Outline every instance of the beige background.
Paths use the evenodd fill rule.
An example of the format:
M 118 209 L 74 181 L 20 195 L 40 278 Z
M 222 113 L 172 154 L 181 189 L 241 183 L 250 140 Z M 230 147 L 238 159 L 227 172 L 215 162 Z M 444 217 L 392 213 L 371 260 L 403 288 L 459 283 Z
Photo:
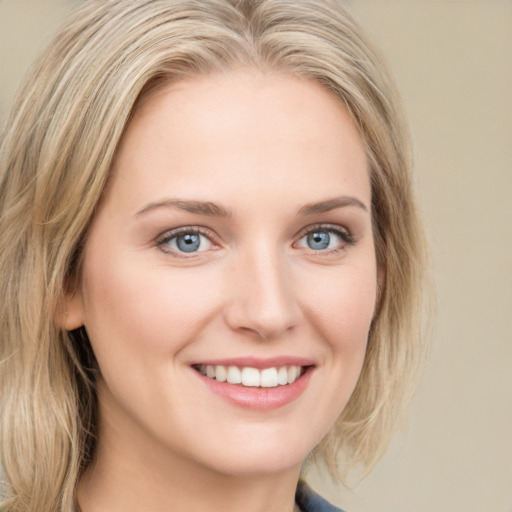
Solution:
M 412 407 L 407 434 L 398 436 L 388 454 L 368 479 L 351 490 L 336 489 L 321 475 L 312 475 L 310 480 L 320 492 L 352 512 L 512 512 L 512 2 L 508 0 L 352 0 L 353 8 L 383 47 L 395 71 L 409 112 L 416 144 L 419 188 L 433 249 L 439 300 L 439 314 L 430 366 Z M 0 120 L 4 119 L 15 89 L 31 60 L 73 3 L 65 0 L 0 0 Z

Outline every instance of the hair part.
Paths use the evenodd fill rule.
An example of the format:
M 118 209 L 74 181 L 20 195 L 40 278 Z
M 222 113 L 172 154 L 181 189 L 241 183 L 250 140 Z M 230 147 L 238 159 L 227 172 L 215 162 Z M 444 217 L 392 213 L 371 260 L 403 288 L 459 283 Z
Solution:
M 334 476 L 340 475 L 340 453 L 344 454 L 341 472 L 357 465 L 372 466 L 384 451 L 396 422 L 408 400 L 425 352 L 420 321 L 426 250 L 411 181 L 411 159 L 408 134 L 395 85 L 384 62 L 340 0 L 292 0 L 88 0 L 75 13 L 34 66 L 13 107 L 0 149 L 0 296 L 0 362 L 0 451 L 7 481 L 4 509 L 10 512 L 32 510 L 70 511 L 78 478 L 93 456 L 96 428 L 95 361 L 84 329 L 67 333 L 54 321 L 64 296 L 79 277 L 81 256 L 89 225 L 106 186 L 120 140 L 138 104 L 165 84 L 188 77 L 243 67 L 310 78 L 322 84 L 346 105 L 359 129 L 366 149 L 372 188 L 372 216 L 377 257 L 382 276 L 379 304 L 369 338 L 366 360 L 355 391 L 334 427 L 311 457 L 325 462 Z

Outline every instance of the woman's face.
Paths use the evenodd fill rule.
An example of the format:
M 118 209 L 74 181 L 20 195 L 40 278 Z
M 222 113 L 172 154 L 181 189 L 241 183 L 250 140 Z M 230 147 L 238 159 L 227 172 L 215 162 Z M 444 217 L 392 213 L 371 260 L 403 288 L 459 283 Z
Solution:
M 92 224 L 86 244 L 80 286 L 68 305 L 70 322 L 85 325 L 99 365 L 100 449 L 108 451 L 107 438 L 141 460 L 181 460 L 224 474 L 266 474 L 298 468 L 305 457 L 330 429 L 352 394 L 364 360 L 368 333 L 375 309 L 377 270 L 371 220 L 371 192 L 366 158 L 360 136 L 344 106 L 317 83 L 292 76 L 242 71 L 194 78 L 171 85 L 145 100 L 129 125 L 116 158 L 112 179 Z

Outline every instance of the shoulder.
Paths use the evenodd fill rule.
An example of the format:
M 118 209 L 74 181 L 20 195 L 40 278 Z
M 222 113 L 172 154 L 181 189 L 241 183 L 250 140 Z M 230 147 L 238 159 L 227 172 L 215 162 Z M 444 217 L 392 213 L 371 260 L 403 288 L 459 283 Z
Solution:
M 302 512 L 343 512 L 343 510 L 331 504 L 313 491 L 304 480 L 300 480 L 297 487 L 296 496 L 296 502 Z

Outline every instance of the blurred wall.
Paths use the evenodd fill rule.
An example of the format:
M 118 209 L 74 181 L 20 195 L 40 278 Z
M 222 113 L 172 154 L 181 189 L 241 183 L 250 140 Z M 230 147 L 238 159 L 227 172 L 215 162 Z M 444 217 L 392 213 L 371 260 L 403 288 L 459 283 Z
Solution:
M 0 124 L 4 121 L 9 107 L 18 86 L 28 67 L 49 40 L 75 2 L 68 0 L 0 0 Z
M 311 474 L 310 482 L 334 502 L 354 512 L 512 512 L 512 1 L 504 0 L 352 0 L 353 9 L 387 53 L 396 74 L 408 110 L 416 144 L 417 179 L 432 246 L 438 291 L 439 313 L 431 361 L 412 407 L 407 432 L 396 438 L 387 456 L 369 477 L 351 490 L 332 487 L 323 474 Z M 32 59 L 73 4 L 64 0 L 0 0 L 0 119 L 2 123 L 17 86 Z

